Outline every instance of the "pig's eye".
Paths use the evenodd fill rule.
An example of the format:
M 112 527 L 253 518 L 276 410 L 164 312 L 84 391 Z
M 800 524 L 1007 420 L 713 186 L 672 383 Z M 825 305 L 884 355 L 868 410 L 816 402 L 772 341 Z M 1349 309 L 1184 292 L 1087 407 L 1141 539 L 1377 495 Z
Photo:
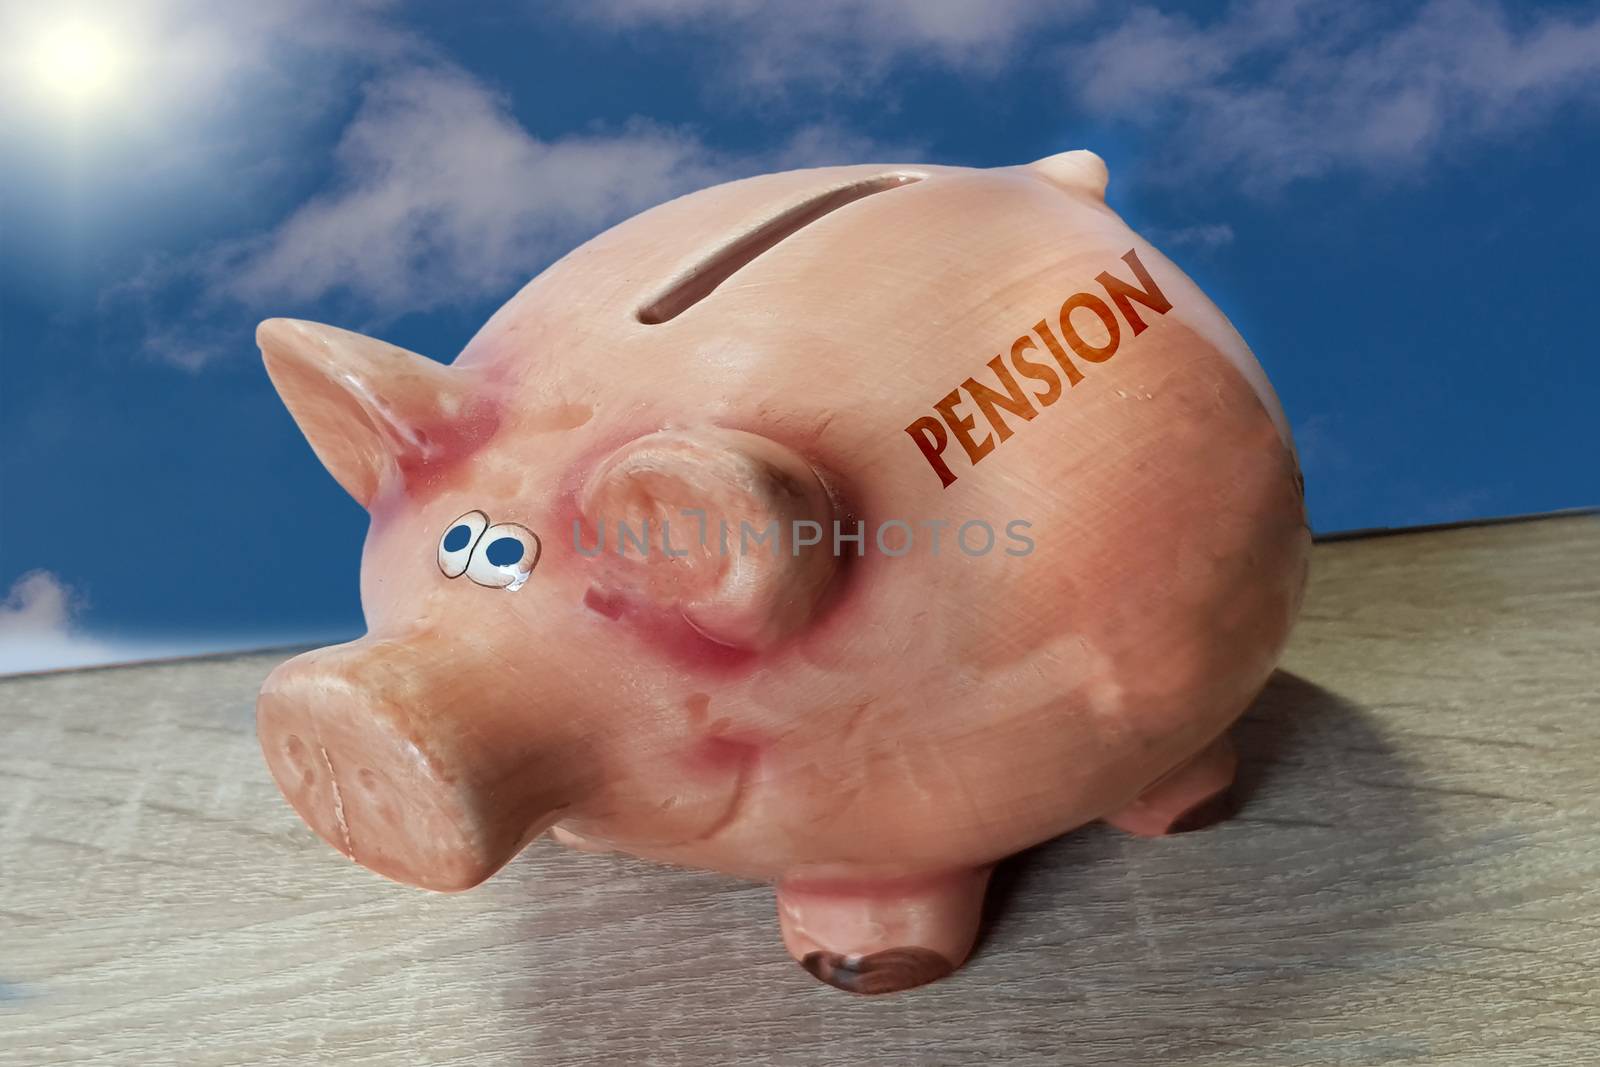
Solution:
M 482 511 L 470 511 L 452 522 L 443 535 L 438 548 L 438 566 L 447 578 L 458 577 L 467 570 L 473 549 L 489 524 L 487 516 Z
M 471 580 L 479 585 L 516 590 L 525 582 L 538 562 L 541 546 L 539 538 L 528 529 L 515 523 L 503 523 L 488 527 L 476 541 L 466 573 Z

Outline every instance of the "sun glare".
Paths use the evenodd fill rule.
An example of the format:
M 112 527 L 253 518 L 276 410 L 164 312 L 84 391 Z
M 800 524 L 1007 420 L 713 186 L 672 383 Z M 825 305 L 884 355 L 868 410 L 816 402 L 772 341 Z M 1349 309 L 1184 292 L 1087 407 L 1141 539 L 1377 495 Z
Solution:
M 104 29 L 82 22 L 70 22 L 51 28 L 40 37 L 34 49 L 33 66 L 35 76 L 41 87 L 65 102 L 80 105 L 105 96 L 115 81 L 123 60 L 116 43 Z

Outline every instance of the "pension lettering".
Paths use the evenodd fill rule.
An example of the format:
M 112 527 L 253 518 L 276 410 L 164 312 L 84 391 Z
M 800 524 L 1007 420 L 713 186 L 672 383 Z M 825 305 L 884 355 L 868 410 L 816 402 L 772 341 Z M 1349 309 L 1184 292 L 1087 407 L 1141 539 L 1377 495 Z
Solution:
M 1105 363 L 1119 350 L 1124 319 L 1135 337 L 1148 328 L 1135 303 L 1163 316 L 1172 306 L 1132 248 L 1121 258 L 1134 275 L 1131 282 L 1104 271 L 1095 277 L 1106 298 L 1087 290 L 1068 297 L 1061 306 L 1054 326 L 1044 317 L 1010 344 L 1008 354 L 997 354 L 987 362 L 994 385 L 969 377 L 932 406 L 938 417 L 923 414 L 905 429 L 945 488 L 958 479 L 944 456 L 952 434 L 972 465 L 976 465 L 1016 432 L 1001 412 L 1027 423 L 1062 398 L 1066 390 L 1080 384 L 1086 375 L 1066 349 L 1088 364 Z M 1097 321 L 1106 337 L 1097 345 L 1085 338 L 1074 321 L 1086 323 Z M 976 438 L 977 417 L 956 410 L 969 399 L 993 431 Z M 1028 379 L 1028 390 L 1017 377 Z

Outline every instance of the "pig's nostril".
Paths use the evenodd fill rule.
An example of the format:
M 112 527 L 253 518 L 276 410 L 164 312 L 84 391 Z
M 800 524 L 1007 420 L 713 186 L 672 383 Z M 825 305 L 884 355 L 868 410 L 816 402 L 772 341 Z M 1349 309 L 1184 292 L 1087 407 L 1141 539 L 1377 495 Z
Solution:
M 385 775 L 371 768 L 362 768 L 357 773 L 356 780 L 368 798 L 366 802 L 368 812 L 380 821 L 392 827 L 399 827 L 403 825 L 404 820 L 398 806 L 393 802 L 394 792 L 391 781 Z
M 309 789 L 315 786 L 322 776 L 322 766 L 313 755 L 311 749 L 297 734 L 287 734 L 284 739 L 281 748 L 283 759 L 283 778 L 286 782 L 297 779 L 302 788 Z
M 283 752 L 288 768 L 308 787 L 314 783 L 316 778 L 315 770 L 309 761 L 307 748 L 299 737 L 291 734 L 287 737 L 283 746 Z

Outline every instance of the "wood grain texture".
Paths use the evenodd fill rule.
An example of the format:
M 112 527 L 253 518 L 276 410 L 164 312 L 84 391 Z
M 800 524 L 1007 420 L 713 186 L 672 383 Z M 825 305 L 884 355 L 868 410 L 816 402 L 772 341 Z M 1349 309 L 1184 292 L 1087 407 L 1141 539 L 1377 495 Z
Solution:
M 281 653 L 13 679 L 0 682 L 0 1064 L 635 1064 L 974 1064 L 1574 1064 L 1600 1062 L 1600 519 L 1584 516 L 1321 544 L 1302 621 L 1281 670 L 1238 731 L 1247 801 L 1239 817 L 1210 831 L 1166 840 L 1140 840 L 1095 826 L 1012 861 L 998 876 L 989 930 L 976 958 L 952 980 L 890 998 L 852 998 L 818 984 L 783 954 L 768 887 L 537 844 L 489 884 L 461 896 L 434 896 L 379 881 L 312 837 L 271 785 L 251 731 L 254 691 Z

